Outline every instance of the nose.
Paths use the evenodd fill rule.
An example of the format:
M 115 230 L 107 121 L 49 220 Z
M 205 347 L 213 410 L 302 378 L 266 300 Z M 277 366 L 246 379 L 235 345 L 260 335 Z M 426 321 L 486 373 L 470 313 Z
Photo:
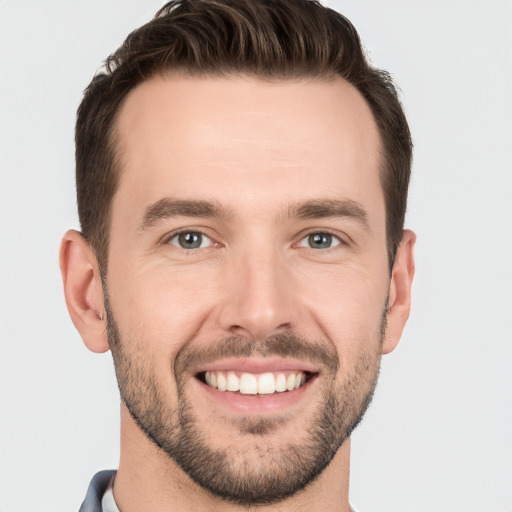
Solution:
M 299 311 L 299 304 L 293 271 L 281 255 L 275 251 L 269 250 L 264 253 L 260 251 L 248 252 L 231 259 L 226 265 L 223 283 L 224 291 L 218 317 L 221 329 L 230 334 L 248 337 L 252 339 L 262 339 L 296 327 Z

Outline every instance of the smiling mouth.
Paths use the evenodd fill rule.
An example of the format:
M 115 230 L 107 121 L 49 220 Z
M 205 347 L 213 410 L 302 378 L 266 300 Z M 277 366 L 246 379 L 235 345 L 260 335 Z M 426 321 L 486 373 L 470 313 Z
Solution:
M 317 375 L 315 373 L 304 371 L 270 372 L 255 374 L 253 373 L 229 371 L 206 371 L 197 374 L 197 378 L 205 384 L 222 392 L 226 391 L 246 395 L 268 395 L 276 393 L 281 393 L 293 391 L 300 388 Z

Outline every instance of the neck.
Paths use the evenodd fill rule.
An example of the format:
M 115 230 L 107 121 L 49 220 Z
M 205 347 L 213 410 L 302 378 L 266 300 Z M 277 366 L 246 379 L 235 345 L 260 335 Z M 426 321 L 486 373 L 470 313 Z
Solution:
M 121 416 L 121 458 L 114 486 L 114 497 L 121 512 L 196 512 L 200 510 L 230 512 L 246 512 L 249 507 L 229 502 L 212 495 L 199 486 L 188 477 L 175 462 L 150 441 L 146 438 L 123 405 Z M 259 512 L 284 512 L 300 510 L 331 512 L 349 512 L 348 492 L 349 476 L 350 440 L 347 440 L 341 447 L 330 464 L 315 481 L 302 491 L 279 503 L 258 506 Z

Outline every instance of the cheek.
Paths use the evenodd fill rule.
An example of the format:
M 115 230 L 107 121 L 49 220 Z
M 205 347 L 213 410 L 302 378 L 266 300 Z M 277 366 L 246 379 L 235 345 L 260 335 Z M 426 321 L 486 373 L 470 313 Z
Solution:
M 380 274 L 377 275 L 369 271 L 363 271 L 359 268 L 344 268 L 331 272 L 322 279 L 324 285 L 321 289 L 317 287 L 309 294 L 308 308 L 314 319 L 314 323 L 321 328 L 322 334 L 335 345 L 342 364 L 356 358 L 363 352 L 372 352 L 378 349 L 380 343 L 383 314 L 385 310 L 388 285 L 388 280 Z
M 191 267 L 178 269 L 165 266 L 159 267 L 148 267 L 126 268 L 117 275 L 112 275 L 112 282 L 117 284 L 108 287 L 111 292 L 111 306 L 123 334 L 131 339 L 143 340 L 152 346 L 155 353 L 166 354 L 172 358 L 186 342 L 190 340 L 207 317 L 215 301 L 216 281 L 211 274 L 206 276 L 196 271 Z M 124 280 L 121 274 L 132 277 Z

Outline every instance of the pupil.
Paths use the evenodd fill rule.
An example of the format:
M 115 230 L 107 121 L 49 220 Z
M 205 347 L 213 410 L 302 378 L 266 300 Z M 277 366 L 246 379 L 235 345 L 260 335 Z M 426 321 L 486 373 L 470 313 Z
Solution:
M 192 249 L 201 247 L 202 238 L 201 234 L 192 232 L 184 233 L 179 235 L 179 242 L 182 247 L 188 249 Z
M 309 240 L 310 246 L 314 248 L 328 248 L 331 246 L 332 240 L 332 236 L 328 234 L 312 234 L 314 235 L 310 235 Z

